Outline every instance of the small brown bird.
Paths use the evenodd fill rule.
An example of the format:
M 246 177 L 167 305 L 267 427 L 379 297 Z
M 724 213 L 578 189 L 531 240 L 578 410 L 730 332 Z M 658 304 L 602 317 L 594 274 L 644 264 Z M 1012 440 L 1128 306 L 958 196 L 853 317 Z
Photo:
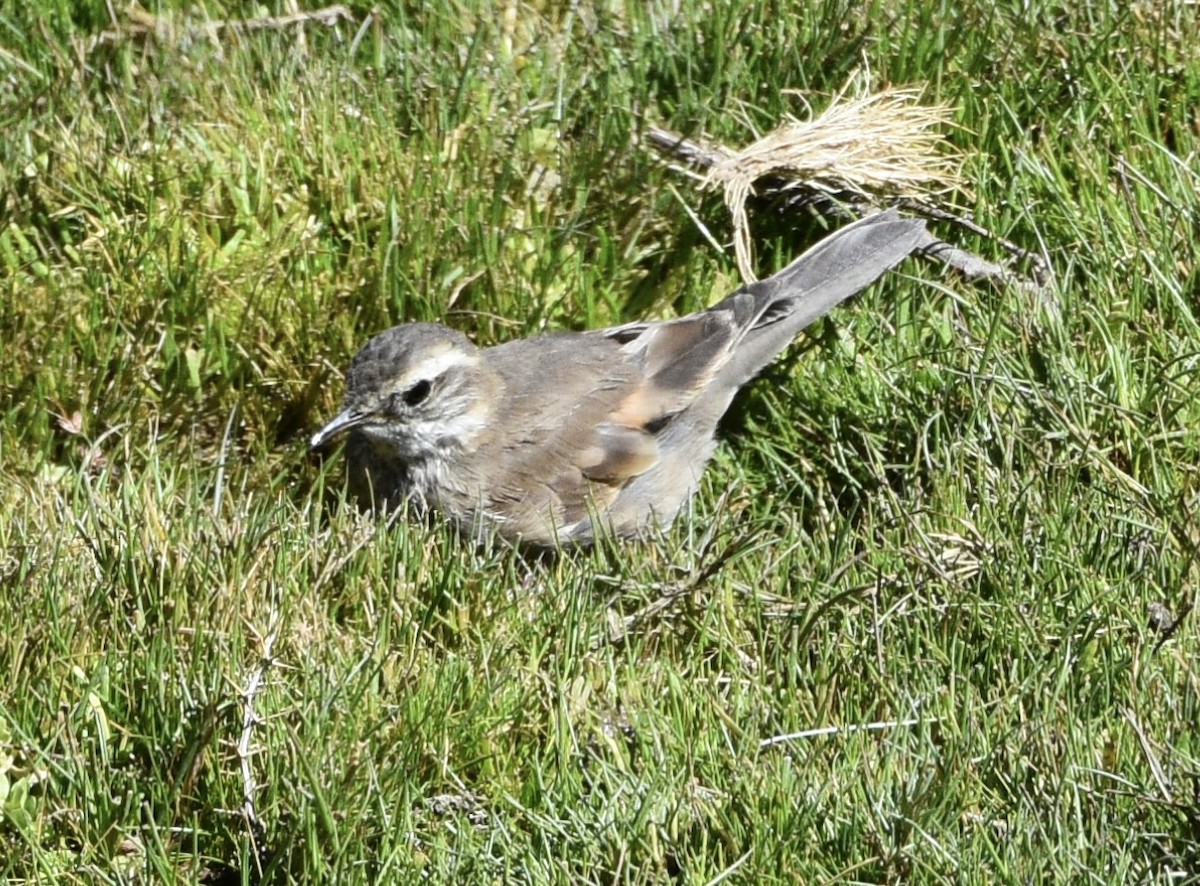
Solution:
M 757 375 L 801 330 L 862 289 L 929 240 L 923 223 L 887 210 L 836 231 L 772 278 L 742 287 L 712 308 L 677 319 L 575 333 L 547 334 L 480 349 L 461 334 L 438 324 L 414 323 L 393 327 L 370 340 L 355 357 L 349 370 L 343 411 L 311 438 L 314 450 L 345 433 L 351 490 L 362 505 L 389 509 L 407 500 L 450 518 L 465 535 L 482 539 L 494 534 L 513 543 L 540 548 L 591 542 L 599 532 L 630 535 L 650 526 L 669 524 L 691 495 L 715 447 L 714 430 L 738 389 Z

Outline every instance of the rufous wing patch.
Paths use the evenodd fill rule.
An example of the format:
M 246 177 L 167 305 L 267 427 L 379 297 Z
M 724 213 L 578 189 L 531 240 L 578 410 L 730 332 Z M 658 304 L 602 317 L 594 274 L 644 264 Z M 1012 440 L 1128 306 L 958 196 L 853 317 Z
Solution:
M 735 331 L 724 314 L 708 312 L 650 328 L 633 344 L 626 346 L 639 360 L 644 381 L 622 401 L 617 410 L 616 420 L 641 427 L 684 409 L 706 387 L 728 358 Z
M 655 465 L 659 459 L 658 445 L 653 435 L 636 426 L 604 422 L 595 427 L 591 444 L 580 451 L 577 458 L 577 463 L 583 476 L 591 481 L 612 484 L 619 484 L 643 473 Z

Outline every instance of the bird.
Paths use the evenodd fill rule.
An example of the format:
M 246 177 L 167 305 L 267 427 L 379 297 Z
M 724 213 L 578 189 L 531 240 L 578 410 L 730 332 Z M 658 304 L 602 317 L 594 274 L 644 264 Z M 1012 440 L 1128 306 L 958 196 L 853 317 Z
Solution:
M 829 235 L 775 275 L 743 286 L 711 307 L 678 318 L 584 331 L 547 333 L 479 348 L 462 333 L 437 323 L 415 322 L 395 326 L 368 340 L 347 369 L 343 409 L 310 438 L 315 452 L 344 436 L 349 491 L 363 510 L 390 512 L 404 505 L 451 522 L 461 534 L 480 543 L 495 538 L 527 550 L 587 546 L 606 534 L 625 538 L 670 525 L 692 494 L 716 446 L 716 427 L 738 390 L 760 373 L 801 331 L 929 242 L 923 221 L 903 217 L 894 209 L 872 214 Z

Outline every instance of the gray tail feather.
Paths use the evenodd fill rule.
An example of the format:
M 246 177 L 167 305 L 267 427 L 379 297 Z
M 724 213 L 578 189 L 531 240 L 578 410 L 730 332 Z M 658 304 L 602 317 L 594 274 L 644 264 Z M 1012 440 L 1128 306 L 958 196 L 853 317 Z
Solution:
M 915 250 L 931 242 L 923 221 L 902 218 L 896 210 L 890 210 L 867 217 L 831 234 L 772 277 L 744 287 L 711 310 L 733 310 L 736 315 L 743 315 L 746 323 L 742 340 L 735 346 L 733 356 L 719 374 L 730 390 L 736 389 L 758 374 L 799 332 L 845 300 L 864 289 Z

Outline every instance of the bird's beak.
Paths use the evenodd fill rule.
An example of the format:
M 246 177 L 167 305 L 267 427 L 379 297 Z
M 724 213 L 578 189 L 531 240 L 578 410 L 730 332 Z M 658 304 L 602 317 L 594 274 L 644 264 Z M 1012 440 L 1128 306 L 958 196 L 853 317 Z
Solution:
M 310 451 L 315 451 L 334 439 L 366 422 L 371 416 L 370 412 L 354 408 L 346 408 L 326 424 L 323 428 L 313 435 L 310 441 Z

